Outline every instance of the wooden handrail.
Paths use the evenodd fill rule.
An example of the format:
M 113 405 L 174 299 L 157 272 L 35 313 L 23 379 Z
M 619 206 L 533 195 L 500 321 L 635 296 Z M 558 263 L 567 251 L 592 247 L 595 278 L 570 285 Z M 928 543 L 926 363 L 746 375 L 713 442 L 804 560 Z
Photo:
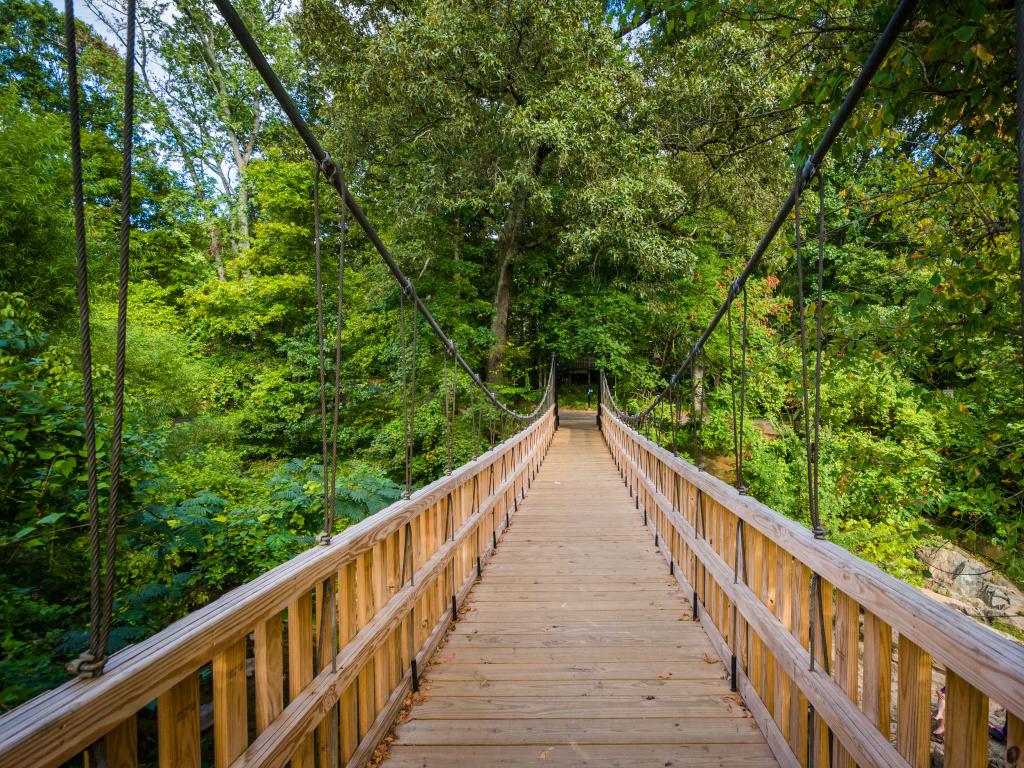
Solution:
M 750 708 L 783 765 L 807 765 L 809 750 L 828 758 L 828 748 L 823 739 L 824 727 L 808 729 L 806 715 L 798 710 L 804 700 L 813 706 L 813 717 L 828 726 L 835 742 L 833 760 L 836 765 L 928 765 L 931 706 L 931 660 L 941 664 L 947 672 L 946 765 L 985 765 L 987 746 L 988 696 L 1007 710 L 1009 723 L 1008 752 L 1024 740 L 1024 647 L 927 596 L 832 543 L 815 539 L 810 531 L 668 452 L 604 409 L 601 429 L 626 483 L 631 486 L 680 582 L 696 595 L 702 620 L 728 667 L 736 654 L 745 699 L 758 698 Z M 825 674 L 821 647 L 816 650 L 814 671 L 809 648 L 810 579 L 812 572 L 821 579 L 823 616 L 830 674 Z M 890 699 L 892 629 L 899 633 L 899 681 L 895 747 L 891 744 Z M 741 557 L 755 559 L 746 582 L 734 569 L 742 524 Z M 697 500 L 703 498 L 706 521 L 698 527 Z M 858 665 L 864 669 L 863 695 L 858 703 Z M 862 610 L 865 641 L 859 641 Z
M 460 597 L 468 590 L 544 456 L 554 430 L 553 407 L 525 429 L 468 464 L 334 537 L 330 545 L 314 547 L 180 620 L 155 635 L 112 656 L 102 677 L 92 680 L 74 680 L 37 697 L 0 718 L 0 766 L 58 765 L 104 738 L 110 763 L 112 749 L 125 759 L 119 765 L 135 764 L 135 715 L 150 702 L 158 699 L 160 766 L 199 765 L 199 670 L 213 660 L 216 765 L 312 765 L 312 730 L 322 727 L 340 699 L 342 712 L 342 751 L 345 759 L 368 755 L 396 712 L 411 682 L 408 669 L 413 657 L 424 663 L 450 621 L 451 596 Z M 312 675 L 315 638 L 313 593 L 329 579 L 335 585 L 341 637 L 335 665 L 324 659 L 319 676 Z M 408 531 L 411 535 L 413 584 L 399 584 Z M 247 732 L 247 699 L 255 699 L 259 732 L 250 747 Z M 292 700 L 285 708 L 282 629 L 288 628 L 288 681 Z M 250 642 L 255 656 L 256 675 L 250 684 L 245 673 Z M 446 534 L 446 515 L 452 517 Z

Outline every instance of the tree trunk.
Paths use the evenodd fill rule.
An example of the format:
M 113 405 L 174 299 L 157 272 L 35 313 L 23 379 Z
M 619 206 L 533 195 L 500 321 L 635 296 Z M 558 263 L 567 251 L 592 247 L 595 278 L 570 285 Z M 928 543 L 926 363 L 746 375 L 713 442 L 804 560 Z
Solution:
M 238 186 L 237 217 L 237 236 L 239 252 L 244 252 L 248 250 L 250 243 L 250 239 L 248 215 L 248 201 L 249 195 L 245 182 L 241 177 L 245 170 L 243 165 L 239 170 L 240 177 Z
M 504 378 L 501 368 L 507 343 L 508 329 L 508 317 L 510 305 L 510 290 L 513 274 L 514 258 L 515 254 L 509 244 L 502 244 L 498 252 L 498 273 L 494 304 L 495 311 L 492 319 L 491 330 L 494 337 L 488 359 L 487 374 L 489 381 L 502 382 Z
M 508 317 L 510 305 L 510 294 L 514 263 L 521 249 L 526 223 L 526 211 L 530 196 L 529 190 L 524 190 L 520 197 L 514 200 L 507 223 L 501 234 L 497 254 L 497 283 L 494 302 L 495 312 L 492 320 L 491 329 L 494 339 L 489 355 L 487 375 L 489 379 L 498 382 L 503 380 L 501 369 L 508 337 Z M 531 173 L 534 178 L 539 177 L 544 160 L 552 150 L 550 146 L 543 144 L 535 149 L 531 161 Z
M 218 280 L 222 282 L 226 281 L 226 272 L 221 254 L 221 231 L 219 227 L 212 227 L 211 236 L 210 252 L 215 265 Z

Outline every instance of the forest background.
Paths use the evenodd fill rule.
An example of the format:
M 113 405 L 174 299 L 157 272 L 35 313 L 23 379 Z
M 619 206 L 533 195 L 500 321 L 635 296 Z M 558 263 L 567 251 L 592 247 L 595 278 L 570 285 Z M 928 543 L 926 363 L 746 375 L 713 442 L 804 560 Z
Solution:
M 239 9 L 418 291 L 466 356 L 511 402 L 528 403 L 552 353 L 570 363 L 589 358 L 613 380 L 621 405 L 641 406 L 675 370 L 757 242 L 891 13 L 890 2 L 839 0 L 603 4 L 581 0 L 239 0 Z M 308 547 L 320 523 L 321 478 L 310 159 L 207 0 L 141 0 L 130 302 L 126 452 L 114 645 L 135 641 Z M 986 555 L 1013 580 L 1024 581 L 1024 413 L 1017 262 L 1013 4 L 1002 0 L 967 0 L 957 3 L 922 2 L 824 168 L 825 200 L 822 511 L 831 538 L 912 583 L 927 575 L 914 551 L 928 542 L 951 541 Z M 7 708 L 67 678 L 61 665 L 84 645 L 87 617 L 87 521 L 62 14 L 44 0 L 5 0 L 0 5 L 0 684 L 0 707 Z M 347 236 L 338 530 L 397 499 L 404 479 L 398 288 L 363 235 L 353 227 Z M 806 518 L 793 229 L 788 226 L 749 285 L 745 475 L 751 494 L 787 515 Z M 77 24 L 83 71 L 85 181 L 101 454 L 109 448 L 114 342 L 123 15 L 118 0 L 88 0 L 91 25 Z M 435 340 L 420 336 L 414 477 L 419 486 L 446 468 L 445 369 Z M 726 335 L 718 332 L 707 347 L 704 447 L 722 475 L 731 472 L 732 426 Z M 467 379 L 457 393 L 456 463 L 468 460 L 488 444 Z M 326 271 L 337 270 L 338 205 L 332 191 L 324 201 Z M 813 193 L 803 206 L 810 225 L 818 207 Z M 676 448 L 691 459 L 692 440 Z

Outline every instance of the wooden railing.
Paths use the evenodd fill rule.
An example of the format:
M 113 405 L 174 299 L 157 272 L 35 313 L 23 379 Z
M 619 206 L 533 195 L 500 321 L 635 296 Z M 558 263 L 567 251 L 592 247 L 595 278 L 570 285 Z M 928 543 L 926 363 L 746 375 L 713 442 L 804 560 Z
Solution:
M 701 621 L 727 668 L 736 669 L 732 680 L 782 766 L 931 766 L 930 741 L 933 707 L 940 684 L 945 686 L 944 763 L 948 768 L 985 767 L 988 763 L 990 700 L 1005 708 L 1008 722 L 1007 766 L 1024 766 L 1024 647 L 927 596 L 832 543 L 815 539 L 809 530 L 685 462 L 628 427 L 607 407 L 601 410 L 601 429 L 619 470 L 678 581 L 694 596 L 694 618 Z
M 528 427 L 481 457 L 340 534 L 330 544 L 315 547 L 193 613 L 145 641 L 112 655 L 102 678 L 76 680 L 41 695 L 0 718 L 0 766 L 58 765 L 96 744 L 109 767 L 138 765 L 138 713 L 156 701 L 156 751 L 161 768 L 197 768 L 212 756 L 215 766 L 325 766 L 333 742 L 347 765 L 363 765 L 394 720 L 413 683 L 417 664 L 421 669 L 445 633 L 458 602 L 471 587 L 539 467 L 555 429 L 555 409 L 550 408 Z M 212 740 L 202 733 L 201 721 L 212 705 Z M 337 622 L 325 595 L 336 595 Z

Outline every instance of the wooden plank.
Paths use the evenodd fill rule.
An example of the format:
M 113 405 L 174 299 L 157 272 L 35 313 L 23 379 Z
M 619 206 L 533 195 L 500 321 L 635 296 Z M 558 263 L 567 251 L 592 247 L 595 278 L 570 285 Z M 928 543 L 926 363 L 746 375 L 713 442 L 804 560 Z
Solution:
M 193 673 L 160 696 L 157 702 L 158 728 L 158 760 L 161 768 L 201 768 L 200 723 L 200 705 L 198 673 Z
M 946 698 L 944 744 L 944 765 L 959 768 L 985 768 L 988 763 L 988 698 L 955 673 L 946 669 Z
M 426 766 L 450 766 L 454 768 L 477 768 L 483 764 L 492 768 L 503 768 L 537 764 L 550 768 L 630 768 L 637 765 L 637 747 L 616 745 L 580 747 L 571 743 L 559 744 L 544 744 L 513 747 L 477 747 L 471 752 L 461 747 L 398 747 L 393 750 L 387 765 L 392 768 L 422 768 Z M 645 765 L 700 766 L 706 768 L 766 768 L 777 765 L 764 746 L 745 745 L 736 748 L 725 744 L 705 746 L 675 745 L 648 746 L 643 749 Z
M 1024 721 L 1011 713 L 1007 713 L 1007 729 L 1006 768 L 1024 768 Z
M 254 668 L 256 733 L 264 731 L 284 708 L 283 645 L 282 639 L 283 627 L 282 614 L 276 613 L 268 619 L 256 625 L 254 636 Z
M 422 720 L 433 719 L 556 719 L 568 717 L 601 719 L 632 717 L 729 718 L 743 718 L 746 714 L 743 708 L 719 693 L 718 695 L 693 695 L 683 699 L 637 695 L 633 697 L 585 698 L 561 697 L 529 698 L 496 696 L 472 700 L 461 697 L 430 696 L 416 708 L 415 717 Z
M 542 681 L 605 681 L 611 683 L 616 681 L 673 680 L 697 681 L 726 679 L 726 671 L 722 665 L 709 664 L 701 658 L 688 660 L 620 661 L 588 664 L 572 661 L 560 663 L 554 662 L 539 662 L 531 664 L 499 664 L 476 662 L 462 663 L 451 660 L 431 666 L 425 674 L 430 682 L 458 681 L 473 681 L 478 684 L 484 681 L 510 681 L 515 680 L 531 682 Z
M 366 660 L 359 671 L 356 688 L 358 733 L 360 741 L 366 734 L 374 721 L 376 713 L 375 692 L 375 659 L 371 657 Z M 370 623 L 376 612 L 372 580 L 374 552 L 370 550 L 361 554 L 356 560 L 357 624 L 361 629 Z
M 750 718 L 719 718 L 690 720 L 682 718 L 604 718 L 597 722 L 583 718 L 546 719 L 515 722 L 489 719 L 471 720 L 421 720 L 414 717 L 396 728 L 396 745 L 440 745 L 456 743 L 465 746 L 508 746 L 565 742 L 571 740 L 583 745 L 617 744 L 634 746 L 634 760 L 637 756 L 636 746 L 658 744 L 703 744 L 764 745 L 764 739 Z
M 900 635 L 898 645 L 899 663 L 897 705 L 897 747 L 912 768 L 929 768 L 931 763 L 930 744 L 932 660 L 930 656 L 908 638 Z
M 865 609 L 864 615 L 863 686 L 863 699 L 861 707 L 870 720 L 886 739 L 890 737 L 892 633 L 891 627 L 871 612 Z
M 338 585 L 339 635 L 341 646 L 347 645 L 357 633 L 356 584 L 356 562 L 350 562 L 339 572 Z M 345 689 L 339 699 L 340 719 L 340 750 L 342 760 L 347 763 L 358 745 L 358 717 L 356 705 L 356 684 L 352 684 Z
M 219 768 L 225 768 L 244 751 L 248 743 L 246 662 L 246 641 L 244 638 L 213 657 L 213 700 L 215 765 Z
M 301 694 L 313 679 L 313 648 L 312 605 L 310 592 L 304 592 L 288 609 L 288 678 L 289 696 L 293 700 Z M 311 732 L 296 742 L 291 762 L 293 768 L 313 768 L 314 762 L 313 737 Z
M 778 600 L 775 612 L 776 616 L 787 632 L 793 633 L 793 557 L 782 548 L 777 548 L 777 570 Z M 793 700 L 795 696 L 795 685 L 782 666 L 777 664 L 775 685 L 776 691 L 774 718 L 782 734 L 790 744 L 794 743 L 791 732 Z
M 651 677 L 647 679 L 561 681 L 555 686 L 551 680 L 492 680 L 482 670 L 480 678 L 472 680 L 438 680 L 431 676 L 424 689 L 431 696 L 473 698 L 558 698 L 582 696 L 598 698 L 634 698 L 652 695 L 662 699 L 687 699 L 691 694 L 702 695 L 723 695 L 721 676 L 708 677 L 702 680 Z
M 138 764 L 137 737 L 137 717 L 130 717 L 104 737 L 104 750 L 107 768 L 135 768 Z
M 834 626 L 833 587 L 822 578 L 819 583 L 820 595 L 820 613 L 817 617 L 818 625 L 815 629 L 816 663 L 824 670 L 831 670 L 834 678 L 833 639 Z M 815 718 L 814 746 L 816 757 L 816 765 L 827 765 L 830 758 L 829 751 L 829 727 L 817 712 Z M 819 610 L 817 605 L 815 611 Z
M 860 607 L 852 598 L 840 592 L 837 600 L 834 633 L 834 678 L 855 704 L 858 700 L 859 665 L 860 647 Z M 851 755 L 837 740 L 835 744 L 834 768 L 855 768 L 855 763 Z

